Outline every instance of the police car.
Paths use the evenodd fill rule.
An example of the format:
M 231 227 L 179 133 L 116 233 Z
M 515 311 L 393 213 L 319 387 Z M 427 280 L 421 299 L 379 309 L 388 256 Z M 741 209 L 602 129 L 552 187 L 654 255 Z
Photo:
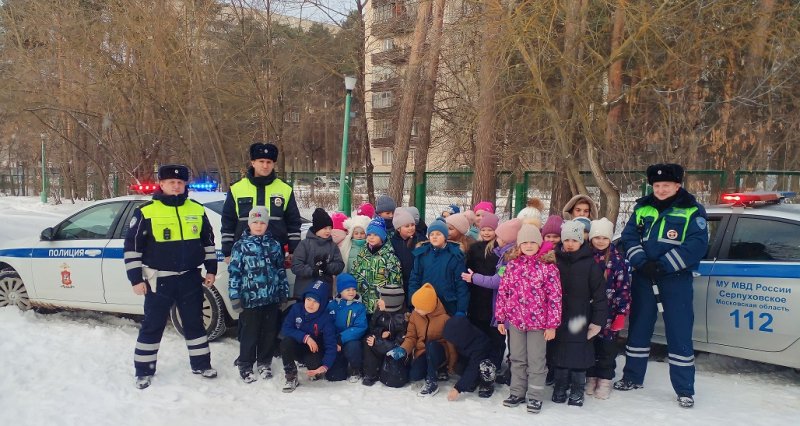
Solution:
M 134 209 L 152 198 L 147 196 L 131 195 L 99 201 L 65 219 L 57 225 L 43 230 L 40 236 L 10 242 L 0 246 L 0 306 L 14 305 L 24 310 L 34 307 L 90 310 L 143 315 L 143 298 L 134 294 L 128 281 L 123 261 L 123 243 Z M 204 324 L 210 340 L 223 334 L 229 321 L 238 319 L 238 314 L 231 309 L 227 286 L 227 269 L 222 257 L 220 243 L 221 214 L 226 194 L 217 192 L 190 192 L 190 197 L 206 206 L 206 213 L 214 230 L 218 258 L 220 262 L 216 283 L 210 289 L 204 287 Z M 182 333 L 180 318 L 174 306 L 170 316 L 177 330 Z M 291 285 L 295 278 L 287 267 L 287 276 Z M 303 218 L 302 232 L 306 231 L 310 224 Z
M 721 205 L 707 206 L 709 237 L 709 245 L 706 255 L 694 273 L 694 347 L 698 350 L 796 368 L 800 368 L 800 205 L 788 204 L 797 194 L 787 192 L 750 192 L 723 194 Z M 659 319 L 656 325 L 654 341 L 665 343 L 663 322 Z

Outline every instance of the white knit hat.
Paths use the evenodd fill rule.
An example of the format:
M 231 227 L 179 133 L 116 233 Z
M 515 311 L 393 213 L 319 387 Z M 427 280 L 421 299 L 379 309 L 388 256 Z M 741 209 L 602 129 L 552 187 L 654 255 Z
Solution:
M 613 235 L 614 227 L 613 223 L 606 218 L 604 216 L 602 219 L 596 220 L 591 221 L 591 227 L 589 233 L 589 239 L 600 236 L 601 237 L 605 237 L 611 239 Z

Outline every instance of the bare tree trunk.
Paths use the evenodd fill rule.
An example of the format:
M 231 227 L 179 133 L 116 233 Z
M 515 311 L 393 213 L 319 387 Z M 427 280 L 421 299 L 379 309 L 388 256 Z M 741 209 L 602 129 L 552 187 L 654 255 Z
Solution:
M 497 159 L 494 154 L 497 141 L 496 135 L 497 109 L 497 88 L 500 71 L 498 67 L 502 62 L 503 51 L 500 39 L 502 20 L 504 13 L 504 9 L 500 0 L 492 0 L 484 4 L 483 13 L 483 35 L 479 75 L 479 93 L 477 103 L 477 137 L 474 154 L 474 169 L 472 190 L 472 205 L 484 200 L 495 202 L 496 194 L 496 169 Z
M 421 0 L 418 5 L 414 36 L 409 59 L 404 78 L 402 96 L 398 116 L 398 123 L 395 133 L 395 143 L 393 151 L 393 160 L 388 187 L 388 195 L 399 203 L 403 200 L 405 177 L 409 147 L 417 96 L 421 62 L 432 6 L 432 0 Z

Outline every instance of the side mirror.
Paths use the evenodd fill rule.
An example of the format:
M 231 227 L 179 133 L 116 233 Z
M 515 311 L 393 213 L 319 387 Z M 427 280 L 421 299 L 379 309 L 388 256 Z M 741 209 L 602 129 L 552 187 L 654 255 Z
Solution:
M 40 235 L 40 239 L 43 241 L 51 241 L 54 239 L 55 235 L 55 231 L 53 227 L 49 227 L 45 229 L 44 229 Z

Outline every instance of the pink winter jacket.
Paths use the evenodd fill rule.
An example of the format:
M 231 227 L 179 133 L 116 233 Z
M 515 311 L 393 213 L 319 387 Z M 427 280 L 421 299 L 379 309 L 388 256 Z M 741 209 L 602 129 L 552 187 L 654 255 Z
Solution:
M 507 323 L 522 331 L 554 329 L 561 324 L 562 294 L 559 271 L 555 264 L 544 263 L 538 254 L 531 256 L 522 255 L 508 263 L 500 284 L 497 297 L 495 315 L 498 323 Z

